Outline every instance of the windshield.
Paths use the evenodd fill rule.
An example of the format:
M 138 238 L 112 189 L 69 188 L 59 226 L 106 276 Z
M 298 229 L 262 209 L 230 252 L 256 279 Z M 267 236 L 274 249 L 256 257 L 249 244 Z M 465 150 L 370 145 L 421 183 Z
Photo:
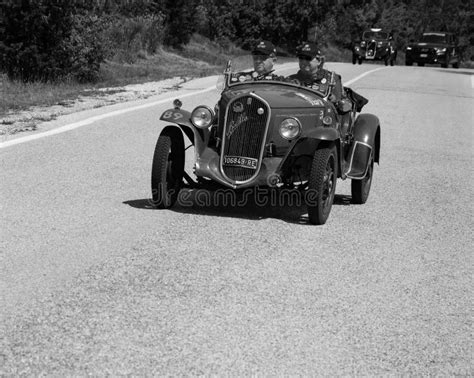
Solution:
M 368 31 L 363 33 L 363 39 L 388 39 L 388 33 L 384 32 L 378 32 Z
M 258 73 L 254 71 L 254 62 L 251 55 L 243 55 L 235 58 L 229 62 L 223 71 L 223 75 L 218 79 L 217 88 L 221 91 L 233 86 L 253 84 L 258 85 L 263 83 L 268 84 L 282 85 L 292 87 L 303 87 L 317 93 L 322 97 L 326 97 L 329 93 L 330 88 L 328 84 L 324 85 L 316 85 L 308 86 L 293 80 L 289 79 L 289 77 L 281 75 L 278 70 L 279 64 L 277 63 L 270 72 Z M 294 73 L 298 70 L 296 63 Z
M 421 38 L 420 42 L 433 43 L 446 43 L 446 35 L 444 34 L 423 34 L 422 38 Z

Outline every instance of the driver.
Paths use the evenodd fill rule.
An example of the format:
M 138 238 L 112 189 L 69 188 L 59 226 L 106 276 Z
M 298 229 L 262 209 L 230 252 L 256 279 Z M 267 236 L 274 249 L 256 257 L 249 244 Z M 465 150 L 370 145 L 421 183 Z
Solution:
M 289 81 L 294 81 L 302 85 L 323 89 L 329 85 L 331 81 L 332 72 L 323 68 L 325 58 L 316 44 L 312 42 L 304 42 L 296 48 L 296 53 L 299 60 L 299 71 L 295 74 L 288 76 Z M 342 83 L 340 75 L 334 73 L 335 84 L 333 88 L 330 98 L 331 101 L 337 103 L 341 101 L 343 93 Z
M 257 80 L 264 78 L 266 76 L 272 76 L 273 67 L 277 60 L 276 55 L 276 50 L 274 46 L 270 41 L 262 40 L 256 44 L 252 51 L 252 55 L 254 67 L 254 71 L 252 72 L 252 76 Z

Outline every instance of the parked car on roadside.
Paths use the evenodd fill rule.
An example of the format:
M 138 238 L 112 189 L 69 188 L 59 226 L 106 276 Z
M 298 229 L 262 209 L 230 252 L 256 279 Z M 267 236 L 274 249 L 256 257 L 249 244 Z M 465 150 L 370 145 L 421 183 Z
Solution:
M 307 206 L 309 222 L 313 224 L 324 224 L 328 218 L 334 199 L 337 179 L 351 179 L 352 203 L 364 204 L 368 198 L 374 171 L 374 162 L 379 162 L 380 150 L 380 123 L 378 118 L 371 114 L 358 114 L 368 100 L 346 88 L 348 100 L 342 104 L 335 104 L 329 99 L 335 83 L 334 75 L 327 83 L 308 87 L 286 80 L 276 80 L 272 75 L 258 79 L 235 68 L 229 62 L 225 70 L 220 98 L 216 106 L 200 105 L 189 111 L 182 109 L 182 102 L 175 99 L 174 106 L 163 113 L 159 120 L 173 123 L 163 128 L 157 141 L 152 163 L 151 186 L 154 205 L 159 208 L 168 208 L 174 205 L 182 188 L 202 188 L 210 190 L 223 189 L 235 192 L 248 188 L 272 188 L 277 191 L 288 190 L 297 191 L 303 199 L 301 204 Z M 185 138 L 194 149 L 193 158 L 193 175 L 185 172 Z
M 460 57 L 457 45 L 457 40 L 454 34 L 445 32 L 424 32 L 419 41 L 408 44 L 406 48 L 406 53 L 405 64 L 410 67 L 413 63 L 417 63 L 418 66 L 423 66 L 426 64 L 440 64 L 442 68 L 446 68 L 451 64 L 453 68 L 459 68 Z
M 387 65 L 393 66 L 396 60 L 397 52 L 394 40 L 392 34 L 379 28 L 372 28 L 363 33 L 361 41 L 354 44 L 353 48 L 352 63 L 355 64 L 362 64 L 363 60 L 374 61 L 382 60 Z

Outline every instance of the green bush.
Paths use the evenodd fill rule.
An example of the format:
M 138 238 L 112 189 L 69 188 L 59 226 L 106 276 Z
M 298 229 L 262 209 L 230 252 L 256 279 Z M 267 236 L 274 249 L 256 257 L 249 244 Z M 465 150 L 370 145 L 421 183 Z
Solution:
M 104 59 L 100 40 L 98 39 L 97 18 L 90 15 L 70 1 L 64 0 L 39 0 L 29 1 L 2 3 L 4 15 L 1 27 L 3 31 L 3 40 L 0 44 L 0 69 L 6 73 L 10 79 L 19 80 L 24 82 L 33 81 L 53 82 L 67 78 L 82 82 L 96 80 L 99 70 L 100 64 Z
M 140 16 L 122 16 L 116 15 L 102 19 L 102 30 L 100 38 L 102 40 L 106 58 L 116 62 L 127 63 L 134 63 L 145 52 L 153 55 L 162 44 L 164 33 L 164 17 L 160 14 L 152 14 Z

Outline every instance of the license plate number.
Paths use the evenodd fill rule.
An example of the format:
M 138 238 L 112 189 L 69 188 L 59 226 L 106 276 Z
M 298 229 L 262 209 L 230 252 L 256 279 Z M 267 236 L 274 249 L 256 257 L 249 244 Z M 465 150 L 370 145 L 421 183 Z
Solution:
M 427 54 L 420 54 L 420 57 L 425 58 L 427 57 Z
M 257 169 L 257 159 L 247 157 L 231 156 L 224 156 L 224 165 L 229 166 L 234 166 L 247 168 L 252 169 Z

